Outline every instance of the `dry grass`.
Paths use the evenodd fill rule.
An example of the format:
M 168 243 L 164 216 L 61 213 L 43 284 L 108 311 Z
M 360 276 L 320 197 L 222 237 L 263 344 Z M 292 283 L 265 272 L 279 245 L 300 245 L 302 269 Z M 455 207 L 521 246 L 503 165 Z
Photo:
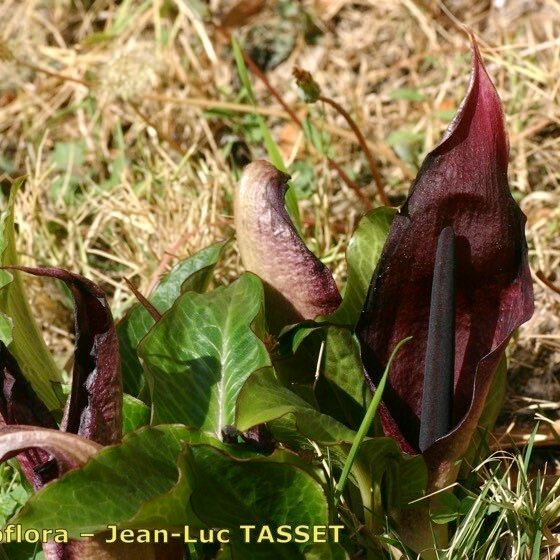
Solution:
M 468 41 L 459 23 L 467 24 L 479 35 L 484 56 L 505 104 L 511 139 L 510 184 L 527 216 L 532 267 L 560 285 L 560 6 L 556 0 L 459 1 L 395 0 L 388 2 L 333 0 L 311 0 L 300 2 L 244 2 L 258 13 L 250 17 L 232 9 L 234 2 L 190 2 L 166 0 L 111 2 L 100 0 L 4 0 L 0 5 L 2 52 L 0 66 L 0 179 L 5 190 L 11 177 L 28 174 L 27 187 L 18 202 L 19 248 L 26 262 L 55 264 L 76 270 L 101 283 L 110 292 L 117 317 L 133 299 L 122 278 L 130 278 L 146 294 L 167 266 L 207 244 L 231 234 L 231 194 L 237 171 L 227 152 L 248 149 L 252 158 L 265 156 L 247 100 L 238 98 L 240 85 L 227 41 L 218 26 L 224 21 L 261 56 L 269 38 L 272 52 L 283 49 L 285 59 L 268 72 L 271 82 L 301 117 L 309 113 L 328 145 L 332 156 L 372 199 L 375 189 L 366 161 L 344 121 L 328 107 L 306 106 L 299 98 L 290 73 L 294 65 L 310 70 L 327 95 L 341 103 L 353 115 L 371 144 L 392 202 L 401 202 L 424 154 L 437 142 L 465 91 L 470 66 Z M 307 146 L 300 131 L 260 83 L 255 83 L 259 107 L 286 157 L 310 195 L 302 204 L 305 230 L 312 248 L 331 264 L 340 280 L 344 274 L 344 246 L 363 210 L 360 200 L 329 168 L 324 158 Z M 560 296 L 536 279 L 537 311 L 532 321 L 523 328 L 512 356 L 513 382 L 505 418 L 528 405 L 552 414 L 560 399 Z M 49 284 L 41 283 L 32 291 L 47 334 L 62 364 L 71 350 L 71 325 L 60 305 L 49 304 L 51 296 L 64 300 Z M 234 246 L 218 274 L 221 281 L 234 277 L 240 268 Z M 195 6 L 208 6 L 201 19 Z

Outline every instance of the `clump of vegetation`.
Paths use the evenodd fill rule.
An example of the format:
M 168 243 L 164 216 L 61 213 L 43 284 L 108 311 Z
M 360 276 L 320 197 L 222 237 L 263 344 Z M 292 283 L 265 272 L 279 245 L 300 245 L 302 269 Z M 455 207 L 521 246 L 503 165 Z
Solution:
M 163 553 L 167 558 L 262 557 L 393 557 L 397 552 L 431 558 L 454 552 L 479 536 L 466 519 L 477 514 L 488 490 L 461 499 L 451 491 L 462 459 L 481 446 L 476 427 L 492 428 L 497 408 L 488 395 L 504 386 L 505 346 L 516 328 L 533 314 L 533 298 L 524 233 L 524 218 L 510 194 L 507 182 L 508 145 L 500 102 L 473 39 L 473 67 L 467 95 L 441 142 L 427 157 L 400 212 L 384 207 L 370 211 L 360 222 L 347 249 L 348 280 L 341 295 L 330 271 L 307 247 L 298 233 L 297 208 L 287 175 L 267 162 L 257 161 L 246 167 L 235 193 L 234 212 L 237 242 L 246 272 L 230 284 L 207 291 L 228 242 L 219 242 L 178 263 L 157 285 L 148 300 L 130 283 L 139 301 L 115 327 L 105 294 L 95 283 L 62 269 L 17 266 L 13 210 L 19 184 L 13 184 L 3 222 L 2 354 L 3 390 L 0 454 L 5 460 L 17 453 L 19 464 L 34 493 L 11 521 L 23 531 L 36 530 L 52 536 L 43 546 L 46 558 L 150 558 Z M 64 281 L 74 300 L 76 338 L 69 396 L 64 398 L 60 375 L 42 342 L 25 299 L 20 273 Z M 137 530 L 141 540 L 131 545 L 113 541 L 112 527 Z M 540 550 L 544 525 L 527 533 L 530 550 Z M 169 542 L 154 541 L 157 528 L 173 532 Z M 64 528 L 70 540 L 56 540 L 56 528 Z M 236 56 L 243 80 L 248 81 L 242 56 Z M 311 533 L 293 532 L 296 526 L 320 528 Z M 220 530 L 224 539 L 213 540 L 211 530 Z
M 1 217 L 0 350 L 2 381 L 0 451 L 9 462 L 1 465 L 0 505 L 4 520 L 28 531 L 44 530 L 52 542 L 2 543 L 0 555 L 15 558 L 60 558 L 481 558 L 535 558 L 555 555 L 558 513 L 557 476 L 532 470 L 536 443 L 553 440 L 549 429 L 491 432 L 506 389 L 506 348 L 513 333 L 532 313 L 533 297 L 528 262 L 537 267 L 537 313 L 508 351 L 516 388 L 538 359 L 540 396 L 555 401 L 548 391 L 554 344 L 556 193 L 554 112 L 546 105 L 546 92 L 556 90 L 555 19 L 550 13 L 536 29 L 519 14 L 515 34 L 500 8 L 461 15 L 503 47 L 483 49 L 506 105 L 512 150 L 511 197 L 506 179 L 508 149 L 500 103 L 476 49 L 469 92 L 441 143 L 425 156 L 455 111 L 466 72 L 464 38 L 447 6 L 423 12 L 406 0 L 375 7 L 324 1 L 299 3 L 279 0 L 277 14 L 265 2 L 241 0 L 214 13 L 202 2 L 124 2 L 110 7 L 54 1 L 48 10 L 9 0 L 0 7 L 6 30 L 0 42 L 0 110 L 4 123 L 0 163 L 5 203 Z M 293 61 L 314 71 L 293 71 L 306 103 L 296 102 L 288 90 Z M 488 454 L 512 437 L 527 445 L 526 452 Z M 115 545 L 109 525 L 136 534 L 140 542 Z M 512 404 L 532 394 L 529 383 L 509 401 L 501 422 L 510 421 Z M 551 406 L 542 399 L 531 402 L 524 413 L 529 423 L 535 408 Z M 529 252 L 524 240 L 524 218 L 514 198 L 528 215 Z M 178 534 L 154 543 L 158 529 Z M 407 201 L 403 192 L 421 166 Z M 58 538 L 54 528 L 64 527 L 69 540 Z M 66 268 L 37 267 L 37 261 Z M 26 183 L 11 179 L 26 173 Z

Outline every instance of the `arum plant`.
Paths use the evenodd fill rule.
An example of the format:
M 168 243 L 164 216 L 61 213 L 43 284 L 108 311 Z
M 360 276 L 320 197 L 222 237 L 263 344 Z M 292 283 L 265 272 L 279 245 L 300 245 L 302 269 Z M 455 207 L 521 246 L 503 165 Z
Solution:
M 76 308 L 76 346 L 70 393 L 60 424 L 52 413 L 54 392 L 48 382 L 59 374 L 40 375 L 43 359 L 26 359 L 29 349 L 28 311 L 16 313 L 25 297 L 22 285 L 0 284 L 0 355 L 2 370 L 0 460 L 16 456 L 35 492 L 11 521 L 24 528 L 51 529 L 64 526 L 75 540 L 85 532 L 96 536 L 67 543 L 45 543 L 47 559 L 183 558 L 187 543 L 189 558 L 386 558 L 394 528 L 406 547 L 432 558 L 445 543 L 445 530 L 437 530 L 436 495 L 453 483 L 491 397 L 491 387 L 513 331 L 532 314 L 533 301 L 524 235 L 524 219 L 507 186 L 508 145 L 499 97 L 473 44 L 473 68 L 468 93 L 440 144 L 428 155 L 402 209 L 374 209 L 361 220 L 347 248 L 348 278 L 341 294 L 329 269 L 307 248 L 284 207 L 288 176 L 263 160 L 247 166 L 233 198 L 238 247 L 247 272 L 228 285 L 213 287 L 212 272 L 228 244 L 218 243 L 177 264 L 142 304 L 129 310 L 116 330 L 103 292 L 86 278 L 55 268 L 12 270 L 17 281 L 22 272 L 63 280 L 73 295 Z M 109 525 L 128 531 L 170 530 L 189 537 L 181 542 L 111 545 L 103 537 Z M 343 526 L 343 539 L 336 541 L 278 540 L 280 526 Z M 14 264 L 13 215 L 0 214 L 0 263 Z M 230 541 L 210 542 L 208 532 L 218 528 L 229 532 Z M 253 527 L 261 540 L 246 541 L 240 527 Z M 124 399 L 119 353 L 126 373 Z M 203 542 L 185 528 L 208 537 Z
M 457 467 L 456 460 L 466 451 L 483 409 L 495 372 L 513 331 L 532 316 L 533 297 L 524 230 L 525 218 L 512 197 L 507 182 L 508 142 L 500 100 L 483 64 L 479 50 L 473 40 L 473 66 L 468 92 L 442 141 L 425 159 L 408 198 L 394 220 L 376 270 L 357 329 L 368 379 L 373 388 L 378 383 L 384 362 L 395 342 L 413 334 L 415 343 L 404 348 L 397 358 L 385 393 L 381 415 L 385 433 L 394 437 L 406 453 L 423 453 L 429 467 L 431 490 L 442 488 L 454 479 Z
M 38 276 L 54 278 L 63 281 L 72 293 L 76 309 L 75 316 L 76 338 L 71 388 L 64 413 L 59 427 L 53 415 L 39 398 L 21 370 L 15 358 L 4 344 L 0 342 L 0 360 L 2 393 L 0 397 L 0 415 L 4 426 L 0 430 L 0 459 L 5 460 L 16 454 L 24 475 L 36 491 L 68 471 L 82 466 L 104 446 L 119 442 L 122 436 L 122 402 L 123 398 L 117 336 L 111 313 L 104 293 L 96 284 L 76 274 L 57 268 L 6 267 L 15 272 L 20 271 Z M 93 558 L 125 558 L 118 546 L 105 545 L 100 539 L 93 538 L 67 543 L 48 542 L 44 544 L 45 557 L 50 560 Z M 147 558 L 150 551 L 137 548 L 133 552 L 139 558 Z
M 439 145 L 427 155 L 404 205 L 395 216 L 374 273 L 356 329 L 366 380 L 373 392 L 378 388 L 393 349 L 407 336 L 413 339 L 395 358 L 379 410 L 383 432 L 395 440 L 404 454 L 423 456 L 428 470 L 427 492 L 440 491 L 455 480 L 460 460 L 469 447 L 488 398 L 494 375 L 513 332 L 533 314 L 533 298 L 524 231 L 525 218 L 510 194 L 507 180 L 508 142 L 500 100 L 473 38 L 471 80 L 465 97 Z M 266 162 L 255 162 L 246 169 L 236 193 L 235 218 L 240 251 L 245 267 L 261 277 L 268 288 L 267 302 L 274 310 L 274 329 L 302 319 L 328 321 L 341 302 L 331 273 L 308 249 L 292 227 L 282 201 L 287 178 Z M 405 515 L 397 514 L 403 535 L 417 550 L 423 550 L 433 541 L 424 511 L 412 510 Z

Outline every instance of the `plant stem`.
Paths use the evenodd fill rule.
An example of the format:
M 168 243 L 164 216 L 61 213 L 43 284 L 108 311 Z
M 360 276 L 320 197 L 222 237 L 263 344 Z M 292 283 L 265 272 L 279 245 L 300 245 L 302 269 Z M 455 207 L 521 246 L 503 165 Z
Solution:
M 275 108 L 255 106 L 251 104 L 224 101 L 206 98 L 186 97 L 175 97 L 166 95 L 154 94 L 145 94 L 144 99 L 153 101 L 159 103 L 164 103 L 199 108 L 203 110 L 221 110 L 246 114 L 258 114 L 277 118 L 285 120 L 294 120 L 285 110 Z M 389 147 L 382 143 L 374 143 L 366 140 L 366 144 L 372 149 L 377 150 L 382 153 L 383 157 L 400 169 L 404 177 L 411 180 L 415 177 L 415 172 L 399 159 Z M 352 131 L 338 126 L 331 123 L 324 123 L 324 129 L 335 135 L 348 141 L 359 145 Z
M 346 121 L 354 133 L 363 152 L 368 162 L 378 193 L 379 198 L 382 204 L 386 206 L 391 206 L 384 189 L 384 187 L 379 170 L 374 158 L 360 129 L 349 113 L 336 101 L 328 97 L 321 95 L 318 99 L 333 107 Z
M 303 129 L 303 124 L 302 122 L 293 110 L 284 100 L 280 94 L 272 84 L 271 84 L 266 75 L 253 60 L 249 54 L 242 50 L 242 56 L 247 66 L 255 76 L 257 76 L 263 83 L 271 95 L 276 99 L 293 121 L 296 124 Z
M 369 199 L 363 192 L 359 185 L 349 177 L 346 173 L 338 163 L 327 156 L 327 161 L 330 168 L 335 170 L 346 184 L 356 194 L 368 212 L 370 210 L 374 207 Z
M 247 66 L 255 76 L 261 80 L 269 92 L 280 104 L 291 119 L 300 129 L 305 130 L 302 122 L 294 111 L 285 101 L 277 90 L 270 82 L 265 74 L 245 51 L 242 51 L 243 58 Z M 335 170 L 343 181 L 358 197 L 368 212 L 373 208 L 370 200 L 364 194 L 360 186 L 347 175 L 338 163 L 328 156 L 323 154 L 326 158 L 330 168 Z M 389 205 L 388 201 L 382 204 Z
M 346 485 L 349 474 L 358 452 L 360 446 L 370 428 L 372 422 L 377 412 L 386 384 L 391 365 L 399 349 L 406 343 L 412 339 L 412 337 L 407 337 L 399 342 L 395 347 L 392 352 L 384 372 L 371 401 L 353 442 L 348 456 L 343 468 L 341 476 L 335 490 L 334 500 L 337 505 Z
M 159 311 L 147 298 L 143 296 L 133 283 L 127 278 L 124 278 L 125 282 L 134 295 L 138 300 L 140 304 L 144 307 L 156 322 L 160 320 L 162 316 Z
M 540 270 L 536 272 L 536 274 L 537 278 L 541 280 L 547 287 L 553 291 L 558 294 L 560 294 L 560 288 L 553 283 L 552 281 L 547 278 L 543 271 Z

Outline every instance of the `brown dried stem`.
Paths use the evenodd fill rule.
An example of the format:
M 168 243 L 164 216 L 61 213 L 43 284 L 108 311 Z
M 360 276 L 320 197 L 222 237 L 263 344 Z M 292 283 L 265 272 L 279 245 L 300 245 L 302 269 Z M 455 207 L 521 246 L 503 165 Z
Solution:
M 354 133 L 363 152 L 367 160 L 377 188 L 379 198 L 382 204 L 386 206 L 390 206 L 390 203 L 386 194 L 381 176 L 375 160 L 359 127 L 347 111 L 339 103 L 332 99 L 322 95 L 318 99 L 333 107 L 346 121 Z
M 267 77 L 247 53 L 243 51 L 243 57 L 246 64 L 253 74 L 261 80 L 269 92 L 280 104 L 295 124 L 303 130 L 303 124 L 292 108 L 288 105 L 277 90 L 270 82 Z M 361 187 L 346 174 L 339 164 L 335 162 L 331 157 L 325 156 L 330 168 L 335 170 L 343 181 L 358 197 L 364 206 L 368 211 L 372 209 L 372 203 L 362 191 Z M 388 200 L 382 204 L 389 205 Z
M 557 286 L 550 280 L 547 277 L 541 270 L 540 270 L 536 272 L 536 274 L 537 278 L 543 282 L 548 288 L 555 292 L 555 293 L 560 294 L 560 287 Z
M 155 321 L 159 321 L 162 315 L 155 307 L 136 287 L 128 278 L 124 278 L 124 280 L 127 285 L 142 306 L 145 308 Z

